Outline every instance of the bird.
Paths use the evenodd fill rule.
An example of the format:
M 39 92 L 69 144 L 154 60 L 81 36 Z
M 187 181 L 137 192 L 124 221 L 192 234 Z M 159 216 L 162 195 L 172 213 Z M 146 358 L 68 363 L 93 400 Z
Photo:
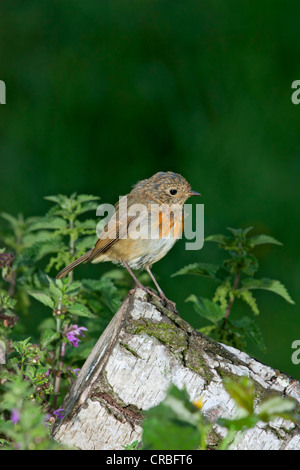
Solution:
M 182 235 L 184 224 L 184 204 L 190 196 L 202 196 L 197 192 L 192 190 L 191 186 L 184 177 L 177 173 L 170 171 L 160 171 L 149 178 L 140 181 L 134 185 L 130 193 L 121 197 L 114 207 L 115 212 L 99 235 L 95 246 L 86 253 L 61 270 L 55 278 L 60 279 L 64 277 L 80 264 L 85 262 L 93 264 L 108 261 L 121 265 L 126 268 L 138 287 L 150 291 L 137 278 L 132 270 L 145 269 L 150 276 L 156 287 L 160 297 L 163 301 L 168 302 L 168 300 L 151 271 L 152 265 L 165 256 Z

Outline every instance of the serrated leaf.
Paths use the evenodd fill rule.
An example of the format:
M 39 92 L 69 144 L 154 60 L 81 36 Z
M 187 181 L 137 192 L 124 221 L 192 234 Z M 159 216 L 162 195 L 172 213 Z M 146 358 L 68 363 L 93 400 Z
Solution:
M 112 280 L 107 277 L 103 277 L 98 280 L 88 279 L 83 280 L 83 285 L 90 290 L 95 291 L 100 293 L 112 312 L 115 313 L 119 307 L 121 303 L 121 299 L 119 291 L 112 281 Z
M 46 306 L 52 308 L 50 309 L 54 309 L 55 305 L 53 300 L 52 300 L 50 296 L 49 296 L 43 292 L 38 292 L 28 291 L 29 294 L 37 300 L 42 303 Z
M 50 343 L 58 339 L 60 335 L 59 336 L 59 332 L 57 332 L 51 329 L 47 328 L 45 328 L 42 332 L 41 339 L 41 343 L 40 341 L 41 346 L 43 349 L 47 347 Z
M 58 300 L 62 297 L 62 293 L 61 290 L 55 282 L 47 275 L 46 274 L 49 284 L 49 290 L 52 296 L 53 297 L 57 300 Z
M 219 269 L 220 269 L 218 265 L 210 263 L 193 263 L 182 268 L 171 276 L 174 277 L 180 275 L 192 274 L 206 277 L 210 277 L 216 279 L 216 274 Z
M 75 295 L 79 292 L 82 287 L 82 285 L 81 281 L 74 281 L 66 288 L 65 293 L 69 295 Z
M 240 228 L 236 229 L 235 228 L 227 227 L 227 230 L 231 232 L 235 237 L 245 237 L 249 231 L 250 231 L 254 228 L 251 226 L 244 229 Z
M 214 323 L 216 323 L 223 318 L 225 314 L 225 310 L 221 306 L 207 298 L 201 298 L 196 296 L 193 294 L 186 299 L 186 302 L 192 302 L 195 310 L 199 315 L 205 318 Z
M 232 240 L 231 239 L 231 238 L 227 236 L 220 234 L 214 234 L 216 235 L 211 235 L 205 238 L 204 242 L 209 241 L 214 242 L 225 245 Z
M 100 199 L 100 197 L 99 196 L 91 195 L 81 194 L 77 196 L 77 201 L 80 202 L 96 201 Z
M 281 417 L 285 419 L 291 419 L 295 410 L 297 405 L 296 401 L 291 398 L 287 397 L 274 396 L 265 400 L 260 404 L 259 411 L 259 418 L 266 422 L 272 419 L 277 417 Z
M 238 329 L 241 329 L 245 335 L 249 337 L 260 350 L 264 352 L 266 351 L 266 348 L 262 333 L 257 323 L 254 319 L 246 316 L 243 317 L 239 319 L 233 320 L 230 321 L 230 322 L 232 326 Z
M 198 413 L 189 401 L 186 392 L 180 390 L 173 385 L 168 391 L 165 399 L 156 406 L 146 411 L 146 418 L 143 423 L 143 433 L 142 438 L 143 444 L 143 448 L 147 450 L 153 449 L 158 450 L 189 450 L 198 448 L 200 443 L 201 433 L 197 425 L 198 419 Z
M 249 414 L 253 413 L 254 402 L 255 388 L 253 381 L 246 376 L 242 376 L 236 380 L 224 379 L 223 383 L 226 390 L 234 401 L 242 408 L 246 410 Z
M 54 229 L 53 230 L 63 229 L 67 227 L 67 222 L 63 219 L 59 217 L 55 217 L 45 216 L 46 217 L 41 217 L 34 221 L 28 228 L 29 231 Z
M 241 301 L 242 300 L 248 304 L 252 311 L 254 315 L 258 315 L 259 314 L 259 310 L 257 305 L 256 300 L 252 293 L 248 289 L 247 291 L 246 289 L 239 292 L 239 291 L 236 292 L 240 294 Z
M 261 234 L 259 235 L 253 236 L 249 238 L 248 237 L 247 244 L 250 248 L 252 248 L 258 245 L 265 244 L 271 244 L 282 245 L 282 243 L 275 239 L 275 238 L 265 234 Z
M 75 315 L 91 318 L 95 318 L 95 316 L 85 305 L 78 303 L 74 303 L 72 306 L 68 307 L 69 312 Z
M 72 198 L 72 194 L 70 198 L 69 199 L 66 195 L 58 194 L 59 195 L 55 195 L 45 196 L 44 199 L 48 200 L 57 204 L 61 206 L 61 207 L 65 206 L 68 201 Z M 75 194 L 74 192 L 73 197 Z
M 53 253 L 57 253 L 65 250 L 65 245 L 62 243 L 61 238 L 52 238 L 47 240 L 35 243 L 31 246 L 25 250 L 23 254 L 24 258 L 28 257 L 34 259 L 32 260 L 38 261 L 45 256 Z
M 235 419 L 219 418 L 218 417 L 217 423 L 222 426 L 232 430 L 237 431 L 248 428 L 253 428 L 259 420 L 259 417 L 255 415 L 251 414 L 251 415 L 244 417 Z
M 248 290 L 256 289 L 260 289 L 267 290 L 271 291 L 284 298 L 288 303 L 295 304 L 284 285 L 278 280 L 273 280 L 265 278 L 257 279 L 247 278 L 242 281 L 242 287 L 238 290 L 250 289 Z

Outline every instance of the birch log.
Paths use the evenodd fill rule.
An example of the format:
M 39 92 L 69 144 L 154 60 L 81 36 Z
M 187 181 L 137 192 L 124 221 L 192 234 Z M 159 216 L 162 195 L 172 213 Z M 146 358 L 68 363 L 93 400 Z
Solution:
M 65 399 L 63 404 L 64 418 L 55 420 L 52 433 L 55 440 L 79 449 L 118 450 L 131 443 L 142 438 L 142 429 L 143 411 L 158 404 L 164 397 L 171 382 L 181 389 L 184 385 L 192 401 L 201 397 L 204 403 L 203 412 L 209 420 L 214 421 L 219 417 L 232 417 L 237 414 L 234 403 L 225 390 L 222 383 L 223 378 L 246 375 L 254 380 L 256 388 L 257 401 L 271 393 L 292 397 L 300 402 L 300 383 L 284 374 L 263 364 L 234 348 L 222 345 L 196 331 L 173 310 L 165 307 L 156 297 L 151 297 L 141 289 L 136 289 L 133 293 L 129 294 L 97 342 Z M 267 425 L 260 422 L 253 428 L 239 435 L 231 449 L 281 450 L 286 449 L 300 449 L 300 438 L 299 427 L 292 422 L 278 418 Z M 227 432 L 216 425 L 213 439 L 209 444 L 209 448 L 214 448 Z

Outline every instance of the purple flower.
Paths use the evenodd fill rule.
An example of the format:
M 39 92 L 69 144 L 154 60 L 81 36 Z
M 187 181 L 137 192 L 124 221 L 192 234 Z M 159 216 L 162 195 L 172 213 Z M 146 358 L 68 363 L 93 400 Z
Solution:
M 61 419 L 63 419 L 63 414 L 62 416 L 61 411 L 63 411 L 65 410 L 61 408 L 56 410 L 53 412 L 53 415 L 57 416 Z
M 77 369 L 73 369 L 72 372 L 74 372 L 77 376 L 78 374 L 79 373 L 81 369 L 79 368 L 75 368 Z
M 11 420 L 13 424 L 14 424 L 18 423 L 21 417 L 20 411 L 18 409 L 14 408 L 13 410 L 12 408 L 11 416 Z
M 78 337 L 79 336 L 86 336 L 81 332 L 83 331 L 87 331 L 87 328 L 83 327 L 77 327 L 79 326 L 75 324 L 70 327 L 68 332 L 66 333 L 66 337 L 72 346 L 77 347 L 80 340 Z

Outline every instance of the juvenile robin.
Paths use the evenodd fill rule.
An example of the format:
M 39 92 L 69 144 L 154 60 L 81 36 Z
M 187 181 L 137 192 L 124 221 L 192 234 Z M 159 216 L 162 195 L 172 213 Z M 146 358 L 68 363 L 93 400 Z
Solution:
M 138 182 L 127 196 L 123 196 L 115 206 L 115 212 L 99 236 L 94 248 L 67 266 L 57 275 L 57 279 L 63 278 L 78 265 L 84 262 L 96 263 L 109 261 L 123 265 L 131 275 L 138 287 L 145 289 L 131 270 L 144 268 L 148 273 L 153 281 L 162 299 L 168 301 L 151 271 L 152 265 L 166 255 L 177 240 L 182 237 L 184 214 L 183 206 L 187 199 L 191 196 L 200 194 L 192 190 L 190 184 L 180 175 L 169 171 L 167 172 L 158 172 L 150 178 Z

